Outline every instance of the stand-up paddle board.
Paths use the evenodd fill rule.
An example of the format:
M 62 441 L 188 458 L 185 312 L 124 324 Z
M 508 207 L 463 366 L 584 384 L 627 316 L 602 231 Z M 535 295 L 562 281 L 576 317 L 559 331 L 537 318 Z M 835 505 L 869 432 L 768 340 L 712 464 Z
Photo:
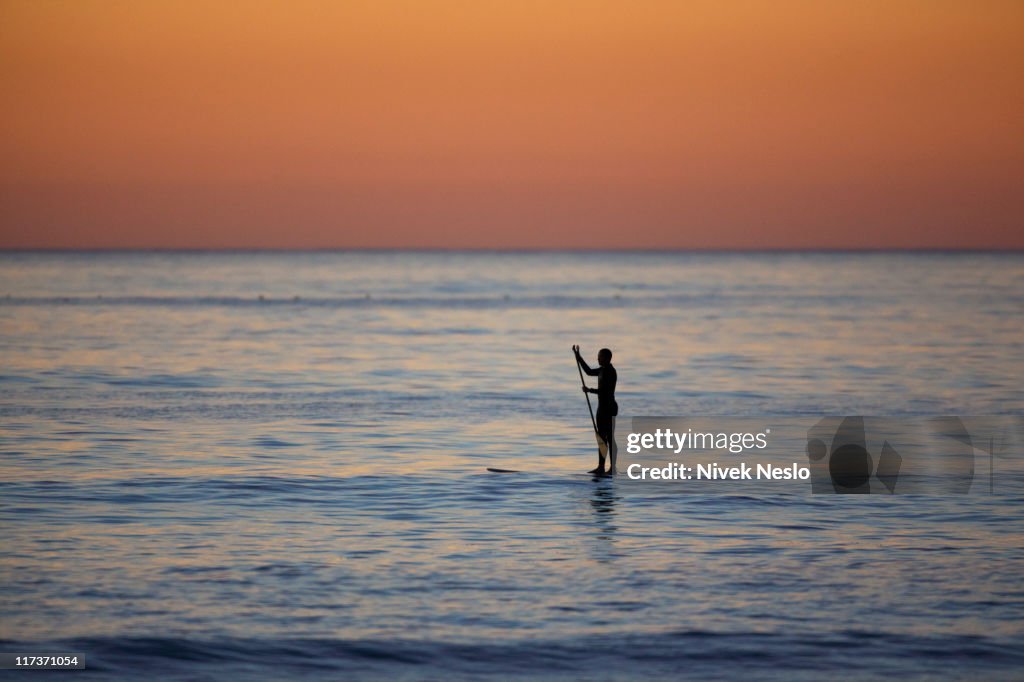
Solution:
M 519 470 L 513 470 L 491 467 L 485 468 L 488 472 L 505 474 L 510 473 L 525 473 Z M 584 475 L 592 476 L 595 480 L 614 477 L 610 474 L 600 474 L 589 472 Z

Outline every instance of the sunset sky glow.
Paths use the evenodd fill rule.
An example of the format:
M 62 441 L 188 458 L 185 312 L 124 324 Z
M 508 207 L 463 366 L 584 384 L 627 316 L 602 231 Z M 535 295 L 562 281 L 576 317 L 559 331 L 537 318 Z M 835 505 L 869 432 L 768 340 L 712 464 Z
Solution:
M 1024 248 L 1024 1 L 698 2 L 509 1 L 173 2 L 4 0 L 0 5 L 0 248 L 981 248 Z

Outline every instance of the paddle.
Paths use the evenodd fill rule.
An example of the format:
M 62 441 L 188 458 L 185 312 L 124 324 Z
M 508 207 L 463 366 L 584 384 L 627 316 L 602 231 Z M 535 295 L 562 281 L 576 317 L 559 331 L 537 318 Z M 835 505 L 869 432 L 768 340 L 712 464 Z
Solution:
M 592 424 L 599 449 L 607 445 L 601 437 L 597 427 L 591 403 L 588 392 L 585 392 L 589 412 L 592 420 Z M 579 360 L 578 351 L 578 346 L 573 347 L 574 356 L 576 360 L 577 367 L 581 381 L 581 385 L 586 388 L 585 380 Z

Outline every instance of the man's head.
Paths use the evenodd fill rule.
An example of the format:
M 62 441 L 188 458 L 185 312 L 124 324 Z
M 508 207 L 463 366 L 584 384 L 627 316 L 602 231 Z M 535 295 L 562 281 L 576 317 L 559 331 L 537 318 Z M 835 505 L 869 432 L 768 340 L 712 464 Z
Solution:
M 602 348 L 598 353 L 598 361 L 599 365 L 604 366 L 610 364 L 612 357 L 612 351 L 606 348 Z

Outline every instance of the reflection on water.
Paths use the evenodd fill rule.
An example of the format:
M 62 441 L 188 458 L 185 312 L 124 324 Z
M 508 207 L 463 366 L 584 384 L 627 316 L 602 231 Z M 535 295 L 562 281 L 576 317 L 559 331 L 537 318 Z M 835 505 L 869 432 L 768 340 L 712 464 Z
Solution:
M 30 642 L 70 641 L 93 656 L 95 676 L 161 669 L 164 679 L 308 677 L 312 660 L 325 677 L 633 676 L 722 678 L 817 679 L 838 666 L 866 677 L 1012 677 L 1024 664 L 1021 482 L 1000 482 L 998 495 L 973 497 L 778 494 L 702 495 L 591 477 L 594 441 L 569 346 L 612 347 L 619 373 L 618 401 L 625 415 L 1022 414 L 1024 259 L 1002 255 L 388 254 L 293 254 L 0 254 L 0 516 L 7 550 L 0 561 L 0 640 Z M 487 466 L 521 470 L 521 474 L 487 474 Z
M 619 498 L 615 491 L 615 485 L 614 480 L 608 477 L 595 477 L 592 496 L 590 502 L 595 530 L 595 542 L 593 552 L 595 560 L 602 562 L 613 560 L 615 554 L 614 540 L 616 529 L 616 503 Z

